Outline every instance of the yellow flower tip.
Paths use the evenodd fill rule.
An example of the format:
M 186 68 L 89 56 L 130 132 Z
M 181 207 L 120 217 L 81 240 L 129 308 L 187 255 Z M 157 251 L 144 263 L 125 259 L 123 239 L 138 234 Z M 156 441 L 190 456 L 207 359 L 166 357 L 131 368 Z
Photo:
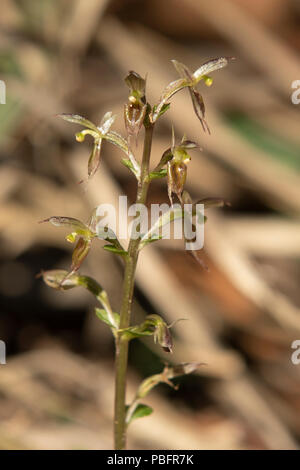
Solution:
M 187 164 L 190 160 L 191 162 L 191 158 L 188 154 L 187 156 L 183 161 L 184 164 Z
M 130 102 L 130 103 L 134 105 L 137 104 L 137 100 L 135 96 L 131 95 L 130 95 L 128 99 Z
M 205 85 L 209 87 L 213 84 L 213 80 L 212 78 L 208 76 L 205 76 L 203 77 Z
M 68 241 L 70 243 L 74 243 L 76 239 L 77 234 L 78 233 L 74 232 L 69 234 L 65 237 L 66 241 Z
M 84 133 L 82 132 L 77 132 L 75 135 L 76 141 L 81 143 L 82 142 L 84 141 L 85 137 Z

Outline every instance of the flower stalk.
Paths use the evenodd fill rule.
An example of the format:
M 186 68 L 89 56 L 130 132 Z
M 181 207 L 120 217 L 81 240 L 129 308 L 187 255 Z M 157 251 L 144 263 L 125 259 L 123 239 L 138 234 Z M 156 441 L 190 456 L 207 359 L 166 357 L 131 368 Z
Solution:
M 191 210 L 187 213 L 190 219 L 197 218 L 197 203 L 193 205 L 191 197 L 184 188 L 187 175 L 187 164 L 191 159 L 187 151 L 191 149 L 199 148 L 198 144 L 183 137 L 180 143 L 176 144 L 173 130 L 171 146 L 164 152 L 159 163 L 154 169 L 150 170 L 150 159 L 154 127 L 158 119 L 169 110 L 171 97 L 182 89 L 188 88 L 196 115 L 205 131 L 209 131 L 205 118 L 205 110 L 203 98 L 195 88 L 201 80 L 209 87 L 213 82 L 208 74 L 227 65 L 229 58 L 222 57 L 205 63 L 193 73 L 184 64 L 172 61 L 181 78 L 168 84 L 163 91 L 159 102 L 151 107 L 146 98 L 146 80 L 137 73 L 130 71 L 125 80 L 129 88 L 129 96 L 124 108 L 125 127 L 127 134 L 127 139 L 111 129 L 115 118 L 111 112 L 106 113 L 98 125 L 77 114 L 62 114 L 58 116 L 69 122 L 80 125 L 83 129 L 75 134 L 76 140 L 81 143 L 85 141 L 86 136 L 93 139 L 93 146 L 87 166 L 88 179 L 92 178 L 100 166 L 102 145 L 103 141 L 113 144 L 126 155 L 121 161 L 133 174 L 137 182 L 136 206 L 146 206 L 149 186 L 152 180 L 158 178 L 167 178 L 168 193 L 172 208 L 160 216 L 145 233 L 141 233 L 141 224 L 138 216 L 132 226 L 132 231 L 127 251 L 121 244 L 111 228 L 103 224 L 96 207 L 86 223 L 73 217 L 59 216 L 49 217 L 41 221 L 69 230 L 65 240 L 75 245 L 72 256 L 72 261 L 69 271 L 58 269 L 47 271 L 42 271 L 41 275 L 48 286 L 63 291 L 76 287 L 83 287 L 91 293 L 99 304 L 95 309 L 96 316 L 111 329 L 115 342 L 115 389 L 114 412 L 114 445 L 116 450 L 126 450 L 126 435 L 129 424 L 134 420 L 152 413 L 152 408 L 139 402 L 157 385 L 163 383 L 173 386 L 171 379 L 193 372 L 199 366 L 200 362 L 190 362 L 172 366 L 166 366 L 162 372 L 145 379 L 140 386 L 131 404 L 126 405 L 126 382 L 129 344 L 132 339 L 152 335 L 154 340 L 165 352 L 172 353 L 173 341 L 170 331 L 172 325 L 168 325 L 163 318 L 156 314 L 147 315 L 140 325 L 131 325 L 131 315 L 137 263 L 141 251 L 150 243 L 160 240 L 162 227 L 178 219 L 183 221 L 186 213 L 185 204 L 190 204 Z M 121 258 L 125 263 L 121 307 L 119 313 L 113 311 L 107 293 L 95 279 L 79 273 L 79 269 L 89 254 L 91 246 L 96 240 L 105 241 L 104 249 Z M 143 153 L 140 163 L 135 157 L 132 150 L 132 139 L 136 140 L 144 127 L 144 140 Z M 205 208 L 222 206 L 226 203 L 220 198 L 206 198 L 199 201 Z M 173 204 L 173 196 L 177 198 L 180 204 Z M 200 223 L 206 222 L 207 216 L 203 216 Z M 193 256 L 201 263 L 194 251 Z
M 115 449 L 125 449 L 126 445 L 126 414 L 125 407 L 126 385 L 126 377 L 128 358 L 128 341 L 119 335 L 116 340 L 115 381 L 115 408 L 114 429 Z M 125 265 L 125 269 L 123 287 L 122 304 L 120 314 L 120 329 L 128 328 L 130 324 L 131 311 L 133 296 L 136 266 L 138 260 L 140 239 L 134 239 L 132 238 L 129 243 L 128 254 Z M 150 124 L 145 127 L 144 147 L 141 168 L 141 178 L 138 184 L 136 203 L 141 204 L 146 204 L 147 196 L 149 185 L 149 179 L 148 177 L 154 125 Z

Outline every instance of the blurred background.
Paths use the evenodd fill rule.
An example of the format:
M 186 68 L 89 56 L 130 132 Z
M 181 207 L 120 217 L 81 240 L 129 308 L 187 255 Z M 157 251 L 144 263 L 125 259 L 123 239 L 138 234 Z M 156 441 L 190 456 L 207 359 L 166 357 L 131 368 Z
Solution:
M 132 69 L 147 77 L 147 98 L 154 105 L 165 85 L 178 77 L 170 61 L 174 57 L 194 70 L 208 59 L 224 55 L 237 57 L 228 67 L 213 74 L 213 87 L 200 86 L 206 105 L 211 136 L 204 134 L 193 112 L 188 92 L 184 91 L 173 98 L 171 108 L 158 123 L 153 148 L 153 167 L 170 144 L 172 122 L 178 139 L 186 132 L 189 139 L 198 141 L 203 150 L 192 154 L 186 186 L 195 200 L 213 195 L 231 201 L 231 207 L 210 210 L 205 233 L 205 249 L 199 253 L 210 272 L 195 263 L 178 242 L 159 242 L 144 249 L 138 270 L 134 310 L 135 320 L 147 313 L 159 313 L 170 323 L 181 317 L 189 319 L 174 326 L 174 354 L 170 357 L 148 342 L 134 341 L 131 345 L 128 390 L 128 399 L 144 377 L 162 370 L 164 362 L 205 362 L 196 374 L 182 378 L 178 392 L 160 384 L 146 400 L 155 410 L 151 416 L 133 423 L 129 432 L 129 449 L 296 449 L 300 441 L 300 366 L 291 362 L 291 343 L 300 338 L 300 175 L 299 106 L 291 104 L 292 82 L 300 79 L 300 2 L 296 0 L 43 0 L 2 0 L 0 23 L 0 79 L 6 81 L 6 105 L 0 105 L 0 243 L 0 339 L 7 343 L 7 365 L 0 365 L 0 449 L 106 449 L 112 447 L 113 369 L 113 342 L 109 331 L 94 315 L 95 300 L 81 288 L 57 293 L 35 277 L 42 269 L 69 268 L 72 247 L 64 239 L 64 230 L 37 221 L 53 215 L 64 215 L 86 220 L 94 207 L 103 202 L 116 203 L 119 194 L 127 193 L 133 202 L 137 185 L 129 171 L 120 164 L 122 154 L 115 148 L 105 144 L 99 171 L 86 187 L 77 183 L 85 177 L 91 142 L 77 144 L 73 135 L 80 128 L 54 118 L 55 113 L 79 113 L 98 123 L 107 110 L 118 114 L 115 129 L 124 135 L 122 115 L 128 92 L 122 78 Z M 108 292 L 114 309 L 120 309 L 122 265 L 114 256 L 102 250 L 100 241 L 83 264 L 80 272 L 96 277 Z M 150 189 L 149 202 L 168 202 L 166 180 L 156 180 Z

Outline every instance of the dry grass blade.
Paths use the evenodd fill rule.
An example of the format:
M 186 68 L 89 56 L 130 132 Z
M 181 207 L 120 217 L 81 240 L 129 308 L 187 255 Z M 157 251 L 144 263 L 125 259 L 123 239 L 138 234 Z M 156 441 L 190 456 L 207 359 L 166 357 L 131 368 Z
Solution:
M 64 25 L 61 43 L 62 49 L 71 49 L 75 52 L 82 54 L 88 46 L 91 39 L 95 33 L 96 28 L 104 12 L 110 1 L 111 0 L 89 0 L 88 3 L 84 0 L 74 0 L 72 4 L 71 10 L 68 16 L 68 20 L 66 25 Z

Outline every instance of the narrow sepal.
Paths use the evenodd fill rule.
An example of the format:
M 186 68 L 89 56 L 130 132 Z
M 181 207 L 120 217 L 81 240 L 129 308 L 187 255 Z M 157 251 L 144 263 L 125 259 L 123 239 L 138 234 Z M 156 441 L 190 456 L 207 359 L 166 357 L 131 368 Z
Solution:
M 69 122 L 78 124 L 88 128 L 96 132 L 98 132 L 98 129 L 96 125 L 94 124 L 89 120 L 82 116 L 76 114 L 72 114 L 62 113 L 61 114 L 57 114 L 57 117 L 59 117 Z

